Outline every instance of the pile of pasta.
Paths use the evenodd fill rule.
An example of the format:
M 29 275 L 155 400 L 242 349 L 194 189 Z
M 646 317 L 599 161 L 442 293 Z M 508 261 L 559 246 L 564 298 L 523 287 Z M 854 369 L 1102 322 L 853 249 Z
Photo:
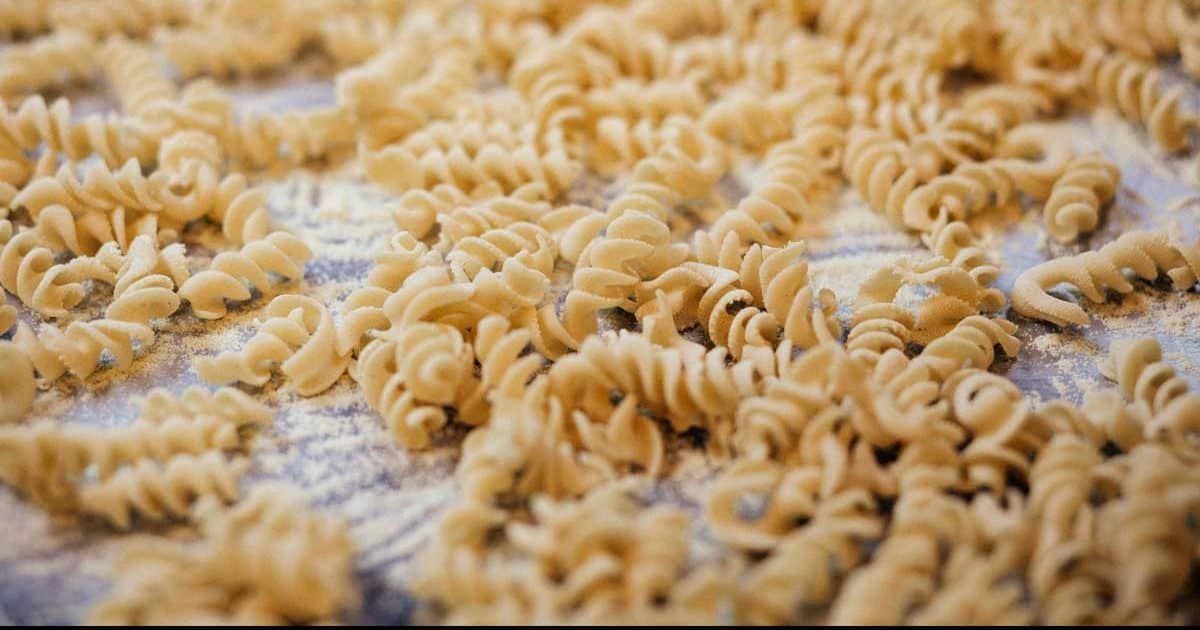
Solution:
M 1067 283 L 1093 303 L 1161 279 L 1184 292 L 1200 282 L 1200 247 L 1170 230 L 1126 232 L 1108 244 L 1023 270 L 1009 293 L 993 285 L 1001 273 L 971 219 L 1013 203 L 1040 211 L 1048 237 L 1068 245 L 1098 228 L 1122 173 L 1103 153 L 1078 153 L 1048 122 L 1103 107 L 1141 128 L 1162 154 L 1188 153 L 1200 119 L 1185 106 L 1184 86 L 1161 69 L 1165 60 L 1200 78 L 1200 16 L 1186 0 L 927 0 L 436 1 L 300 0 L 0 0 L 0 168 L 0 282 L 12 303 L 0 308 L 0 459 L 0 479 L 48 509 L 96 515 L 123 530 L 165 520 L 197 524 L 199 542 L 138 542 L 118 565 L 115 592 L 94 610 L 97 622 L 325 622 L 355 609 L 351 543 L 345 527 L 277 487 L 237 500 L 247 430 L 271 417 L 249 394 L 278 378 L 305 397 L 350 380 L 402 449 L 425 449 L 465 426 L 456 476 L 462 501 L 445 515 L 408 585 L 432 620 L 462 623 L 1157 623 L 1183 621 L 1200 554 L 1200 401 L 1149 338 L 1114 341 L 1104 375 L 1116 384 L 1082 402 L 1038 402 L 990 367 L 1018 355 L 1017 321 L 1084 326 L 1087 310 L 1053 290 Z M 305 264 L 321 252 L 273 220 L 260 182 L 290 169 L 342 166 L 389 194 L 395 230 L 359 287 L 333 305 L 304 294 Z M 169 318 L 222 319 L 233 309 L 259 312 L 254 334 L 242 347 L 194 359 L 194 369 L 216 392 L 154 393 L 133 426 L 103 431 L 50 421 L 21 425 L 40 388 L 107 369 L 134 370 Z M 918 236 L 930 255 L 879 268 L 850 296 L 812 284 L 804 233 L 828 214 L 847 186 L 902 232 Z M 312 55 L 336 68 L 334 104 L 287 112 L 242 112 L 221 82 L 276 73 Z M 703 450 L 714 477 L 700 511 L 662 501 L 679 449 Z M 45 96 L 82 83 L 106 88 L 116 111 L 74 116 L 70 100 Z M 618 192 L 591 206 L 571 201 L 586 177 L 607 180 Z M 729 177 L 749 173 L 750 190 L 735 203 L 706 213 Z M 226 249 L 208 261 L 190 235 L 207 224 L 218 229 Z M 908 289 L 929 295 L 914 309 L 899 298 Z M 108 300 L 100 318 L 83 307 Z

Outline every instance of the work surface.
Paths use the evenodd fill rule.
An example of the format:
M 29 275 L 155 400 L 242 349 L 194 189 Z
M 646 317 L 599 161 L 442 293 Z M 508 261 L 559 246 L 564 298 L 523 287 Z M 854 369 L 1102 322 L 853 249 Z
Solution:
M 443 436 L 438 447 L 417 454 L 398 447 L 347 377 L 318 397 L 302 398 L 273 380 L 259 395 L 276 413 L 274 426 L 253 441 L 249 486 L 265 480 L 284 480 L 301 487 L 314 506 L 347 518 L 359 549 L 358 574 L 365 598 L 359 622 L 396 623 L 411 620 L 415 607 L 404 589 L 413 559 L 429 540 L 440 514 L 456 500 L 453 473 L 461 432 Z M 1054 256 L 1098 247 L 1131 227 L 1178 227 L 1191 239 L 1196 237 L 1200 211 L 1193 161 L 1171 161 L 1156 153 L 1137 129 L 1101 111 L 1091 118 L 1056 127 L 1076 147 L 1099 149 L 1118 163 L 1124 176 L 1116 203 L 1104 216 L 1101 229 L 1070 248 L 1046 240 L 1038 213 L 1010 207 L 979 218 L 978 223 L 1003 267 L 999 286 L 1007 291 L 1020 271 Z M 1077 402 L 1086 391 L 1106 386 L 1096 367 L 1113 339 L 1153 334 L 1162 341 L 1167 359 L 1195 386 L 1200 377 L 1200 296 L 1143 285 L 1136 292 L 1087 309 L 1095 318 L 1085 329 L 1060 330 L 1009 314 L 1019 325 L 1024 346 L 1016 360 L 1006 359 L 995 368 L 1044 401 L 1063 397 Z M 0 622 L 39 624 L 78 622 L 108 587 L 109 564 L 120 545 L 131 537 L 94 522 L 52 517 L 0 487 Z M 371 255 L 395 230 L 381 204 L 387 195 L 359 182 L 352 163 L 324 172 L 300 171 L 262 175 L 271 192 L 270 207 L 275 218 L 315 247 L 301 291 L 334 306 L 360 282 L 371 265 Z M 231 347 L 249 336 L 270 294 L 246 305 L 221 322 L 202 322 L 190 316 L 173 317 L 157 343 L 125 373 L 110 370 L 84 384 L 72 379 L 37 400 L 32 417 L 113 426 L 133 421 L 136 396 L 154 386 L 177 390 L 199 382 L 190 359 Z M 816 285 L 836 291 L 844 324 L 859 283 L 874 270 L 903 256 L 924 257 L 928 253 L 916 238 L 902 234 L 866 207 L 855 193 L 845 192 L 833 212 L 806 234 Z M 314 107 L 332 101 L 332 88 L 319 69 L 304 69 L 268 84 L 246 85 L 240 92 L 247 107 Z M 696 511 L 702 505 L 713 473 L 697 452 L 677 456 L 669 478 L 659 483 L 654 496 Z M 595 203 L 621 189 L 621 182 L 587 178 L 567 196 L 573 201 Z M 725 203 L 735 202 L 746 184 L 731 178 L 720 186 Z M 708 538 L 697 518 L 697 536 Z M 716 554 L 717 545 L 701 546 Z

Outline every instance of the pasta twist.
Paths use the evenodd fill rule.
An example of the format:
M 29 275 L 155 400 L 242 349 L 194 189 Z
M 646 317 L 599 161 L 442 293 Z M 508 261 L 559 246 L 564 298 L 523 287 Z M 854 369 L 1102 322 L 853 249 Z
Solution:
M 237 382 L 260 386 L 269 380 L 273 366 L 277 364 L 302 396 L 311 396 L 329 388 L 345 371 L 350 357 L 337 354 L 336 332 L 331 315 L 317 300 L 306 296 L 282 295 L 272 300 L 266 310 L 266 318 L 258 332 L 239 351 L 226 351 L 214 357 L 198 358 L 195 365 L 204 381 L 220 385 Z
M 291 164 L 301 164 L 327 158 L 338 150 L 350 147 L 354 139 L 354 128 L 348 112 L 338 107 L 327 107 L 310 110 L 276 113 L 254 112 L 244 117 L 231 127 L 225 139 L 229 152 L 237 162 L 255 168 L 264 168 L 278 163 L 281 159 Z
M 261 608 L 273 617 L 302 624 L 332 618 L 341 611 L 355 607 L 358 597 L 353 578 L 354 543 L 345 522 L 307 507 L 299 492 L 292 488 L 266 483 L 257 487 L 240 502 L 227 510 L 215 510 L 211 500 L 198 508 L 201 528 L 211 545 L 205 566 L 207 573 L 232 592 L 252 592 L 257 594 Z
M 82 29 L 97 37 L 120 34 L 138 37 L 148 35 L 155 27 L 187 24 L 197 18 L 195 3 L 185 0 L 119 0 L 109 3 L 103 3 L 92 0 L 67 0 L 63 2 L 56 2 L 49 8 L 49 21 L 57 27 Z
M 95 257 L 77 257 L 65 263 L 57 263 L 55 253 L 46 245 L 51 245 L 35 230 L 25 230 L 14 236 L 10 236 L 11 224 L 5 223 L 0 228 L 0 285 L 36 312 L 49 317 L 63 317 L 85 297 L 86 291 L 83 282 L 93 280 L 112 284 L 116 278 L 110 261 L 114 253 L 110 249 Z
M 1100 103 L 1114 108 L 1129 121 L 1144 125 L 1149 136 L 1164 150 L 1172 153 L 1188 149 L 1191 145 L 1186 131 L 1192 116 L 1181 112 L 1182 87 L 1163 90 L 1161 74 L 1154 66 L 1120 52 L 1109 53 L 1097 48 L 1089 51 L 1080 69 L 1084 81 L 1092 96 Z
M 915 320 L 911 312 L 895 304 L 894 299 L 903 282 L 903 278 L 894 270 L 885 267 L 872 276 L 860 287 L 851 322 L 851 326 L 846 342 L 846 348 L 851 357 L 873 367 L 884 353 L 891 350 L 904 351 L 910 339 Z
M 249 187 L 245 177 L 238 172 L 224 178 L 220 183 L 216 193 L 216 199 L 212 206 L 208 208 L 208 214 L 221 225 L 223 235 L 235 245 L 243 245 L 263 239 L 270 239 L 271 220 L 266 204 L 266 194 L 262 189 Z
M 294 58 L 306 39 L 304 30 L 293 25 L 265 29 L 248 27 L 244 24 L 213 24 L 171 29 L 160 29 L 155 32 L 154 39 L 181 75 L 186 78 L 204 75 L 220 77 L 255 75 L 278 68 Z M 285 14 L 284 19 L 291 17 Z
M 982 247 L 978 235 L 963 221 L 951 220 L 948 214 L 939 218 L 921 238 L 932 253 L 939 256 L 953 266 L 967 271 L 979 287 L 988 287 L 995 282 L 1000 272 L 999 268 L 995 265 L 989 252 Z
M 21 350 L 10 342 L 4 340 L 0 345 L 0 425 L 18 422 L 30 408 L 36 395 L 36 384 L 33 365 Z
M 909 166 L 910 157 L 905 147 L 901 142 L 891 139 L 881 132 L 860 127 L 853 127 L 849 133 L 842 168 L 845 176 L 873 209 L 884 213 L 887 218 L 897 225 L 904 225 L 903 210 L 906 201 L 918 185 L 920 177 L 917 171 Z
M 249 242 L 236 252 L 223 252 L 214 258 L 210 267 L 188 278 L 179 288 L 179 296 L 190 303 L 194 314 L 203 319 L 219 319 L 227 314 L 226 300 L 245 301 L 252 297 L 246 283 L 261 292 L 265 292 L 274 283 L 268 274 L 276 274 L 288 282 L 303 276 L 303 266 L 311 256 L 311 250 L 298 238 L 288 233 L 280 231 L 271 233 L 262 239 Z
M 105 318 L 147 324 L 152 320 L 166 317 L 178 310 L 181 302 L 175 291 L 190 277 L 182 243 L 170 245 L 159 251 L 151 237 L 143 235 L 135 239 L 116 274 L 112 302 L 105 311 Z
M 496 501 L 519 500 L 539 492 L 554 497 L 575 497 L 615 476 L 616 472 L 607 460 L 585 450 L 573 439 L 564 399 L 554 392 L 549 377 L 543 375 L 535 379 L 518 400 L 496 405 L 489 424 L 470 433 L 463 444 L 462 462 L 455 472 L 465 495 L 475 502 L 488 506 Z
M 148 117 L 164 103 L 173 100 L 177 95 L 176 87 L 157 62 L 149 48 L 139 44 L 130 42 L 120 35 L 107 40 L 99 52 L 100 63 L 107 79 L 111 84 L 125 114 L 136 117 Z
M 1166 497 L 1156 473 L 1173 460 L 1169 452 L 1145 444 L 1134 450 L 1128 476 L 1123 483 L 1125 496 L 1106 505 L 1099 521 L 1098 544 L 1108 551 L 1112 562 L 1124 570 L 1114 574 L 1115 596 L 1110 614 L 1117 621 L 1123 621 L 1136 614 L 1145 614 L 1146 609 L 1166 605 L 1184 590 L 1190 572 L 1197 539 L 1188 527 L 1187 514 Z
M 963 319 L 945 335 L 936 339 L 925 347 L 914 363 L 927 367 L 939 378 L 944 381 L 952 375 L 965 368 L 987 369 L 995 360 L 995 346 L 999 345 L 1007 356 L 1015 357 L 1020 347 L 1020 342 L 1013 334 L 1017 327 L 1010 321 L 976 315 Z
M 511 324 L 504 318 L 497 315 L 489 315 L 479 322 L 472 346 L 475 359 L 478 363 L 480 376 L 477 390 L 458 401 L 460 420 L 476 426 L 487 422 L 490 402 L 498 398 L 511 400 L 519 398 L 525 387 L 542 367 L 542 358 L 535 353 L 523 354 L 532 340 L 532 332 L 519 328 L 510 331 Z
M 598 386 L 617 390 L 636 397 L 643 405 L 661 410 L 679 432 L 693 426 L 709 426 L 718 419 L 732 417 L 740 398 L 758 393 L 762 367 L 746 360 L 726 366 L 727 351 L 722 348 L 713 349 L 697 360 L 690 359 L 678 350 L 655 347 L 643 336 L 622 331 L 607 341 L 597 337 L 588 337 L 576 353 L 562 358 L 551 367 L 550 374 L 557 395 L 567 402 L 581 398 L 565 393 L 580 388 Z
M 39 94 L 23 100 L 15 110 L 0 104 L 0 199 L 13 202 L 19 190 L 32 179 L 52 174 L 57 155 L 61 154 L 72 160 L 81 160 L 94 153 L 100 156 L 109 167 L 115 168 L 133 158 L 148 164 L 153 158 L 154 146 L 139 127 L 119 118 L 93 114 L 77 120 L 72 117 L 70 102 L 60 98 L 49 106 Z M 28 156 L 39 147 L 44 147 L 42 158 L 36 162 Z M 50 162 L 44 164 L 48 155 Z
M 245 460 L 230 462 L 220 452 L 210 452 L 199 456 L 178 455 L 161 464 L 150 460 L 142 460 L 134 466 L 122 470 L 110 478 L 83 489 L 80 494 L 80 504 L 84 511 L 102 516 L 118 529 L 129 529 L 134 516 L 154 521 L 185 517 L 196 500 L 205 497 L 214 497 L 226 502 L 237 500 L 237 481 L 248 465 Z
M 133 362 L 136 345 L 147 346 L 154 342 L 154 331 L 145 324 L 109 319 L 100 319 L 92 321 L 77 321 L 70 323 L 64 331 L 52 325 L 44 326 L 39 335 L 23 322 L 19 324 L 12 342 L 29 357 L 40 377 L 39 386 L 46 387 L 69 371 L 75 377 L 85 379 L 101 367 L 105 355 L 111 355 L 114 360 L 114 367 L 120 370 L 127 370 Z
M 186 388 L 177 396 L 162 388 L 151 389 L 139 402 L 140 418 L 149 422 L 161 422 L 176 416 L 189 417 L 203 415 L 212 415 L 232 419 L 243 419 L 249 423 L 263 425 L 270 423 L 271 415 L 269 408 L 239 390 L 232 388 L 219 388 L 213 393 L 196 386 Z
M 836 589 L 843 576 L 865 559 L 860 548 L 863 542 L 875 540 L 881 536 L 883 528 L 876 515 L 874 501 L 868 494 L 851 492 L 827 500 L 818 509 L 817 515 L 804 526 L 783 538 L 775 547 L 769 557 L 751 571 L 738 593 L 738 619 L 750 623 L 774 624 L 798 621 L 796 612 L 804 607 L 826 606 L 836 595 Z
M 1170 444 L 1183 446 L 1189 444 L 1189 437 L 1200 430 L 1200 396 L 1190 392 L 1187 382 L 1177 376 L 1174 368 L 1162 361 L 1162 350 L 1157 340 L 1150 338 L 1132 338 L 1115 341 L 1110 350 L 1110 360 L 1102 369 L 1106 376 L 1116 381 L 1123 397 L 1140 408 L 1146 417 L 1145 438 L 1164 440 Z
M 414 188 L 430 189 L 441 183 L 446 183 L 467 191 L 483 186 L 498 185 L 507 193 L 529 183 L 543 184 L 553 196 L 570 187 L 582 171 L 582 165 L 557 148 L 540 153 L 533 145 L 525 144 L 514 149 L 508 149 L 496 144 L 487 144 L 473 156 L 458 145 L 445 152 L 435 147 L 419 155 L 411 152 L 402 146 L 394 145 L 366 156 L 363 165 L 368 177 L 373 181 L 398 194 Z
M 454 47 L 441 51 L 430 60 L 416 53 L 419 47 L 392 47 L 357 69 L 343 73 L 337 80 L 337 103 L 351 111 L 362 126 L 360 135 L 369 150 L 375 150 L 402 139 L 434 119 L 451 116 L 459 95 L 473 87 L 476 80 L 473 58 L 464 47 Z
M 954 219 L 964 219 L 987 208 L 1005 204 L 1013 195 L 1015 187 L 1010 160 L 992 160 L 985 162 L 969 162 L 961 164 L 948 174 L 939 176 L 915 189 L 903 199 L 898 215 L 903 226 L 918 231 L 928 231 L 945 213 Z
M 766 158 L 763 181 L 738 203 L 734 210 L 724 213 L 714 222 L 711 231 L 714 242 L 720 243 L 731 233 L 737 233 L 743 242 L 771 244 L 792 239 L 798 225 L 817 217 L 809 198 L 816 183 L 817 175 L 811 165 L 816 158 L 798 143 L 791 142 L 774 146 Z
M 619 308 L 631 312 L 636 309 L 632 297 L 640 282 L 646 277 L 654 277 L 682 261 L 686 253 L 686 246 L 671 243 L 669 227 L 652 215 L 630 209 L 609 224 L 604 238 L 594 239 L 581 253 L 572 278 L 572 287 L 567 296 L 564 305 L 563 323 L 567 332 L 578 341 L 596 330 L 596 311 L 607 308 Z
M 92 78 L 96 73 L 94 43 L 90 37 L 78 31 L 64 30 L 40 37 L 26 44 L 8 46 L 0 57 L 0 94 L 10 95 L 26 92 L 34 92 Z
M 362 388 L 369 405 L 380 412 L 393 436 L 404 447 L 415 450 L 428 447 L 431 435 L 446 424 L 447 417 L 442 407 L 468 397 L 478 384 L 472 373 L 474 364 L 472 348 L 455 328 L 443 324 L 414 323 L 369 343 L 362 351 L 353 375 Z
M 1040 264 L 1023 272 L 1016 280 L 1011 293 L 1013 306 L 1021 315 L 1063 326 L 1069 324 L 1084 325 L 1090 320 L 1081 307 L 1050 295 L 1047 291 L 1061 283 L 1073 284 L 1092 302 L 1104 302 L 1109 290 L 1124 294 L 1133 291 L 1134 286 L 1122 272 L 1129 268 L 1140 279 L 1153 280 L 1162 272 L 1170 278 L 1176 290 L 1185 290 L 1195 284 L 1200 273 L 1200 248 L 1174 242 L 1163 232 L 1129 231 L 1097 250 L 1060 258 Z
M 969 431 L 972 437 L 962 454 L 967 480 L 973 487 L 986 488 L 1000 494 L 1006 489 L 1009 472 L 1027 478 L 1030 468 L 1029 453 L 1036 452 L 1044 440 L 1035 427 L 1031 404 L 1010 381 L 980 370 L 964 370 L 957 373 L 946 383 L 944 396 L 952 400 L 955 416 Z
M 1120 173 L 1116 166 L 1103 157 L 1094 154 L 1081 157 L 1073 161 L 1055 184 L 1043 212 L 1048 232 L 1061 242 L 1073 242 L 1080 234 L 1094 230 L 1099 223 L 1100 208 L 1115 197 Z
M 557 251 L 551 236 L 543 227 L 528 222 L 515 222 L 503 228 L 489 230 L 478 236 L 467 237 L 455 243 L 453 249 L 445 255 L 448 262 L 461 268 L 468 278 L 473 278 L 483 269 L 498 271 L 505 260 L 514 259 L 545 276 L 550 276 L 557 258 Z

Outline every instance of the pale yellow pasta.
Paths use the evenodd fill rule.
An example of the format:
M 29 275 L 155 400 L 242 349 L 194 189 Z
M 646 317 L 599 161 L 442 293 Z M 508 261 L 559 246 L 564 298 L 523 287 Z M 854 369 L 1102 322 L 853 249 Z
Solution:
M 274 369 L 278 367 L 301 395 L 310 396 L 329 388 L 344 372 L 348 364 L 348 357 L 339 355 L 336 348 L 335 329 L 332 317 L 324 307 L 314 299 L 297 295 L 280 295 L 268 305 L 260 330 L 238 350 L 226 351 L 214 357 L 196 359 L 196 370 L 205 381 L 220 385 L 239 382 L 260 387 L 269 380 Z
M 1088 155 L 1074 160 L 1060 178 L 1056 181 L 1043 210 L 1046 226 L 1051 235 L 1061 242 L 1075 241 L 1079 234 L 1094 230 L 1099 223 L 1099 214 L 1102 206 L 1112 200 L 1116 193 L 1119 172 L 1114 164 L 1097 155 Z
M 42 90 L 89 79 L 96 75 L 95 54 L 95 45 L 91 37 L 78 31 L 62 30 L 39 38 L 28 43 L 9 45 L 0 56 L 0 94 L 10 95 Z
M 228 314 L 226 300 L 238 302 L 252 299 L 247 283 L 262 293 L 275 284 L 268 274 L 276 274 L 286 281 L 294 280 L 303 276 L 303 266 L 312 255 L 311 251 L 301 240 L 289 233 L 280 231 L 271 233 L 262 239 L 248 242 L 239 251 L 218 253 L 209 268 L 190 276 L 179 288 L 179 296 L 190 303 L 194 314 L 203 319 L 218 319 Z
M 1166 233 L 1137 230 L 1128 232 L 1097 250 L 1051 260 L 1026 270 L 1016 279 L 1011 296 L 1015 310 L 1025 316 L 1051 322 L 1060 326 L 1069 324 L 1084 325 L 1090 320 L 1081 307 L 1050 295 L 1047 291 L 1062 283 L 1074 284 L 1091 302 L 1104 302 L 1108 290 L 1126 294 L 1134 290 L 1134 284 L 1122 273 L 1126 268 L 1142 279 L 1151 281 L 1163 273 L 1170 278 L 1176 290 L 1186 290 L 1195 284 L 1200 273 L 1200 258 L 1195 247 L 1175 242 Z
M 0 414 L 0 424 L 7 424 L 20 421 L 29 409 L 36 394 L 33 366 L 29 359 L 11 342 L 0 342 Z
M 237 498 L 237 481 L 247 464 L 244 460 L 229 462 L 222 453 L 213 451 L 200 456 L 183 454 L 171 458 L 161 465 L 152 460 L 142 460 L 118 472 L 109 478 L 83 488 L 80 493 L 80 506 L 83 511 L 101 516 L 120 529 L 129 528 L 135 515 L 140 519 L 155 521 L 186 516 L 193 502 L 199 498 L 213 496 L 229 503 Z

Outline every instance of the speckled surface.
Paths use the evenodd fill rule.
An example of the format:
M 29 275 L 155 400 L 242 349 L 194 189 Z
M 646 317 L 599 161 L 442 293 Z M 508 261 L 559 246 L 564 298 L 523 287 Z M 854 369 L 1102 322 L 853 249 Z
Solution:
M 429 452 L 409 453 L 396 446 L 346 376 L 328 391 L 310 399 L 298 397 L 277 379 L 260 391 L 261 399 L 276 411 L 275 425 L 252 442 L 252 467 L 243 484 L 282 479 L 300 486 L 314 505 L 347 518 L 358 546 L 358 576 L 365 598 L 359 622 L 400 623 L 411 620 L 415 606 L 404 590 L 414 557 L 426 543 L 442 511 L 457 499 L 452 473 L 462 432 L 450 431 Z M 1169 212 L 1165 209 L 1196 193 L 1190 160 L 1167 160 L 1154 152 L 1136 129 L 1104 113 L 1060 126 L 1066 142 L 1101 150 L 1120 164 L 1125 175 L 1116 204 L 1104 215 L 1101 229 L 1071 248 L 1048 242 L 1041 234 L 1039 213 L 1010 207 L 980 217 L 976 223 L 1000 254 L 1004 272 L 998 285 L 1007 290 L 1018 272 L 1051 256 L 1095 248 L 1129 228 L 1178 226 L 1194 239 L 1200 220 L 1200 202 Z M 51 517 L 0 487 L 0 623 L 41 624 L 78 622 L 107 588 L 111 556 L 128 537 L 93 521 Z M 1004 360 L 996 367 L 1037 397 L 1079 399 L 1085 391 L 1105 385 L 1095 367 L 1114 338 L 1157 333 L 1175 367 L 1195 385 L 1200 382 L 1200 296 L 1140 283 L 1137 292 L 1086 309 L 1095 316 L 1091 325 L 1079 330 L 1059 330 L 1012 315 L 1025 346 L 1017 360 Z M 265 173 L 261 179 L 271 190 L 270 208 L 278 221 L 304 237 L 317 252 L 301 284 L 289 288 L 316 296 L 334 307 L 366 275 L 372 253 L 394 230 L 380 203 L 387 195 L 355 181 L 352 166 L 331 173 L 297 172 Z M 169 321 L 156 343 L 125 374 L 106 371 L 84 383 L 67 380 L 38 398 L 31 417 L 114 426 L 134 420 L 133 397 L 153 386 L 177 390 L 198 381 L 189 359 L 230 347 L 253 333 L 255 317 L 271 295 L 250 302 L 219 323 L 203 323 L 184 312 Z M 925 256 L 917 239 L 897 232 L 849 192 L 838 198 L 836 211 L 807 230 L 815 284 L 836 290 L 846 319 L 859 282 L 876 268 L 906 255 Z M 303 72 L 263 84 L 238 86 L 233 90 L 247 106 L 272 108 L 317 106 L 333 98 L 329 80 Z M 673 456 L 673 473 L 655 491 L 656 498 L 696 509 L 702 503 L 712 474 L 699 454 L 691 451 Z M 619 189 L 620 183 L 588 178 L 570 193 L 574 201 L 594 201 Z M 726 203 L 735 201 L 741 187 L 736 180 L 721 188 Z M 220 245 L 210 231 L 191 234 L 202 245 Z M 210 252 L 199 246 L 192 251 L 197 269 Z M 709 540 L 698 518 L 695 529 L 702 543 Z M 89 313 L 99 312 L 104 302 L 98 299 Z

